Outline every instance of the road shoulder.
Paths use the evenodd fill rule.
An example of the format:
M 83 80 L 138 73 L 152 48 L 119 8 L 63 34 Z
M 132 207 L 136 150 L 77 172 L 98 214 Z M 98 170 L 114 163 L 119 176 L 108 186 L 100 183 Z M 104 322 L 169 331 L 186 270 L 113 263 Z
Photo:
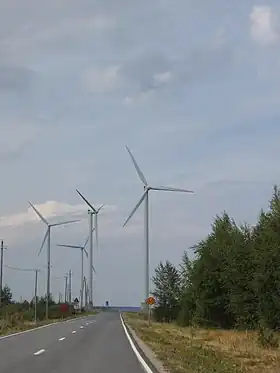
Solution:
M 144 343 L 142 339 L 138 337 L 136 333 L 126 320 L 125 315 L 121 313 L 120 315 L 128 334 L 136 348 L 138 352 L 150 369 L 150 370 L 143 368 L 147 371 L 145 372 L 160 373 L 169 373 L 168 369 L 164 367 L 163 363 L 158 359 L 153 351 L 148 347 L 146 343 Z

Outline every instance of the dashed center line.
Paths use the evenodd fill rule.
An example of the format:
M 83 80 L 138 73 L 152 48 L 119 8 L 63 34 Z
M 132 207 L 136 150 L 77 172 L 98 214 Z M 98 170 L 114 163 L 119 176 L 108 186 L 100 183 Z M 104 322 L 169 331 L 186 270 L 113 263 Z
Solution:
M 72 334 L 75 334 L 76 333 L 75 329 L 73 332 L 72 330 Z
M 85 326 L 80 326 L 80 329 L 83 329 L 84 327 Z
M 61 341 L 65 340 L 66 337 L 63 337 L 59 338 L 59 341 Z
M 45 349 L 42 349 L 34 353 L 35 356 L 37 356 L 45 352 Z

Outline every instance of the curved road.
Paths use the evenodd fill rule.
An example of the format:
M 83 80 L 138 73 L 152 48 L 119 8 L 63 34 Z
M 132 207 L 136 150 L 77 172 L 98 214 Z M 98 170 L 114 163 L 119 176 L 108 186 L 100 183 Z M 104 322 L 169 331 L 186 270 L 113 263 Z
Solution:
M 91 372 L 98 373 L 143 373 L 143 369 L 131 348 L 123 329 L 118 312 L 101 312 L 100 314 L 66 322 L 52 325 L 41 329 L 34 330 L 29 332 L 0 339 L 0 373 L 87 373 Z

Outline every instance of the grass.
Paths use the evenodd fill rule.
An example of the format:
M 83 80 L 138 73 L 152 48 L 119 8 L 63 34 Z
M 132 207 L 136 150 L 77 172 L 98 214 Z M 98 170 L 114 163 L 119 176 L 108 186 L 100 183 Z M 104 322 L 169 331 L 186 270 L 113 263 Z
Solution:
M 97 310 L 92 312 L 86 312 L 82 314 L 71 315 L 68 317 L 51 319 L 47 320 L 38 320 L 36 324 L 35 321 L 18 320 L 18 321 L 14 323 L 11 323 L 4 319 L 5 318 L 0 319 L 0 336 L 3 336 L 23 331 L 32 329 L 49 324 L 51 324 L 57 322 L 65 321 L 71 319 L 97 314 Z
M 257 334 L 253 332 L 247 332 L 190 328 L 182 328 L 175 324 L 163 324 L 154 322 L 150 325 L 142 318 L 140 314 L 126 313 L 124 319 L 135 331 L 140 338 L 152 349 L 168 370 L 172 373 L 258 373 L 262 372 L 271 373 L 280 373 L 280 349 L 265 349 L 260 347 L 257 342 Z

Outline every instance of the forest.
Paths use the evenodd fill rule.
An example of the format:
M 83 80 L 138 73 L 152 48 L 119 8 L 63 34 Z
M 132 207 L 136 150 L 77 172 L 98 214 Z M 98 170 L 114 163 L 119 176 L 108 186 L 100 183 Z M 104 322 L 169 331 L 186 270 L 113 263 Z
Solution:
M 250 330 L 262 328 L 273 331 L 279 329 L 280 324 L 280 186 L 274 186 L 272 196 L 267 210 L 260 211 L 256 225 L 252 226 L 247 224 L 239 225 L 225 212 L 216 216 L 212 224 L 210 233 L 198 243 L 184 252 L 181 263 L 178 268 L 168 261 L 157 266 L 153 279 L 154 287 L 154 295 L 157 300 L 157 305 L 154 310 L 154 316 L 159 321 L 176 321 L 183 326 L 197 325 L 203 327 L 230 329 L 234 328 Z M 193 251 L 193 259 L 187 254 Z

